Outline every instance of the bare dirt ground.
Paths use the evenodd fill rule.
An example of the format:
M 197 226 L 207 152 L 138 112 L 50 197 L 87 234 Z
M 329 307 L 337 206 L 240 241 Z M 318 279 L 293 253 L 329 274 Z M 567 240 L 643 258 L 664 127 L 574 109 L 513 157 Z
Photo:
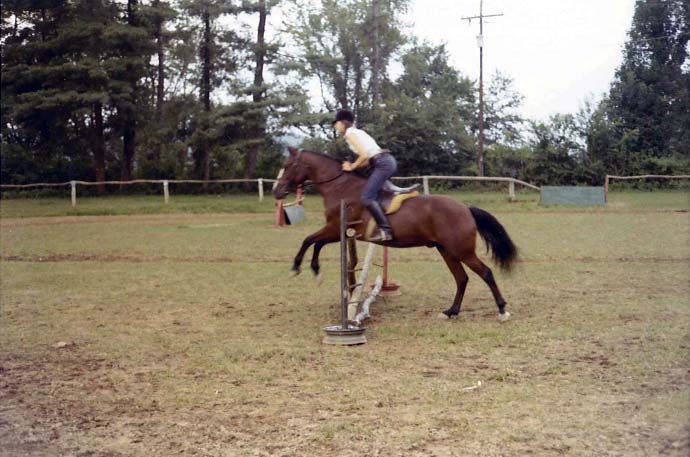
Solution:
M 68 227 L 3 220 L 0 271 L 0 456 L 527 456 L 688 456 L 690 449 L 690 312 L 688 308 L 690 261 L 687 214 L 647 214 L 663 237 L 648 237 L 648 219 L 624 214 L 571 215 L 579 225 L 572 229 L 559 214 L 497 214 L 523 250 L 523 261 L 512 276 L 496 274 L 515 319 L 500 325 L 488 289 L 472 275 L 461 318 L 443 323 L 433 319 L 452 299 L 453 287 L 443 264 L 428 250 L 394 251 L 393 273 L 405 294 L 375 303 L 366 345 L 350 348 L 322 346 L 320 327 L 338 321 L 336 248 L 323 250 L 324 285 L 316 289 L 308 272 L 293 280 L 286 277 L 291 256 L 302 238 L 319 225 L 280 231 L 270 228 L 270 215 L 123 217 L 69 221 Z M 550 224 L 563 228 L 557 233 L 532 230 Z

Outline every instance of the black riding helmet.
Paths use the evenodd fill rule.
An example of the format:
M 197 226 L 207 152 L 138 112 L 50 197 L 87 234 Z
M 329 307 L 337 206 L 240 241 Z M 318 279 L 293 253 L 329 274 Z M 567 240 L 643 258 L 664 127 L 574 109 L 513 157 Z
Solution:
M 340 109 L 342 110 L 337 111 L 335 119 L 332 123 L 332 127 L 336 122 L 341 121 L 348 121 L 352 123 L 354 123 L 354 115 L 350 110 L 344 109 Z

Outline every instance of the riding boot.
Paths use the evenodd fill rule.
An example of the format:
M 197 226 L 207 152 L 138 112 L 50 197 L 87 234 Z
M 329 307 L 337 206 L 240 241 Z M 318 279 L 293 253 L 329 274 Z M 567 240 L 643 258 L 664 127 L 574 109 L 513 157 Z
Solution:
M 381 206 L 379 202 L 374 201 L 369 204 L 366 207 L 369 211 L 375 220 L 380 230 L 379 236 L 375 236 L 369 239 L 369 241 L 389 241 L 393 239 L 393 232 L 387 217 Z

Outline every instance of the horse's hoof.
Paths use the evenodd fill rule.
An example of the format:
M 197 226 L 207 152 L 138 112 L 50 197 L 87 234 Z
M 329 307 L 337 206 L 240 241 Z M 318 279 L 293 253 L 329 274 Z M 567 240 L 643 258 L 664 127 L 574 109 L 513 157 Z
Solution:
M 510 320 L 511 318 L 511 314 L 507 311 L 503 313 L 498 315 L 498 320 L 501 322 L 506 322 Z
M 290 278 L 293 278 L 299 275 L 300 274 L 300 270 L 296 270 L 292 269 L 289 275 Z
M 446 314 L 442 312 L 436 315 L 436 319 L 439 320 L 449 320 L 452 318 Z
M 320 272 L 315 275 L 315 277 L 316 285 L 320 287 L 323 282 L 323 274 Z

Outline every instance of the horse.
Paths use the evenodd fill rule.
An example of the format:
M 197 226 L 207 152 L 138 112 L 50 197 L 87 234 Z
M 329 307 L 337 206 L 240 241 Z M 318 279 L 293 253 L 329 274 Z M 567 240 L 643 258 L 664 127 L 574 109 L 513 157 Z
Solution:
M 493 215 L 479 208 L 466 206 L 446 196 L 420 195 L 408 199 L 397 212 L 388 215 L 394 234 L 394 240 L 375 243 L 394 248 L 427 247 L 437 249 L 454 278 L 457 288 L 452 305 L 442 313 L 447 318 L 453 318 L 459 314 L 465 291 L 469 279 L 463 264 L 477 274 L 490 288 L 499 311 L 499 319 L 505 322 L 510 316 L 506 309 L 507 304 L 500 292 L 491 269 L 476 256 L 476 233 L 482 237 L 492 254 L 492 258 L 502 270 L 509 271 L 518 259 L 518 250 L 505 229 Z M 365 241 L 367 236 L 367 225 L 371 216 L 361 203 L 360 197 L 367 178 L 355 172 L 342 171 L 342 161 L 321 152 L 289 148 L 289 154 L 273 188 L 274 198 L 282 199 L 300 186 L 314 185 L 324 200 L 326 224 L 320 229 L 305 238 L 293 262 L 292 270 L 295 275 L 300 273 L 300 268 L 307 249 L 314 244 L 311 268 L 315 275 L 320 275 L 319 254 L 324 245 L 340 241 L 340 200 L 344 199 L 347 206 L 347 221 L 353 221 L 356 237 Z

